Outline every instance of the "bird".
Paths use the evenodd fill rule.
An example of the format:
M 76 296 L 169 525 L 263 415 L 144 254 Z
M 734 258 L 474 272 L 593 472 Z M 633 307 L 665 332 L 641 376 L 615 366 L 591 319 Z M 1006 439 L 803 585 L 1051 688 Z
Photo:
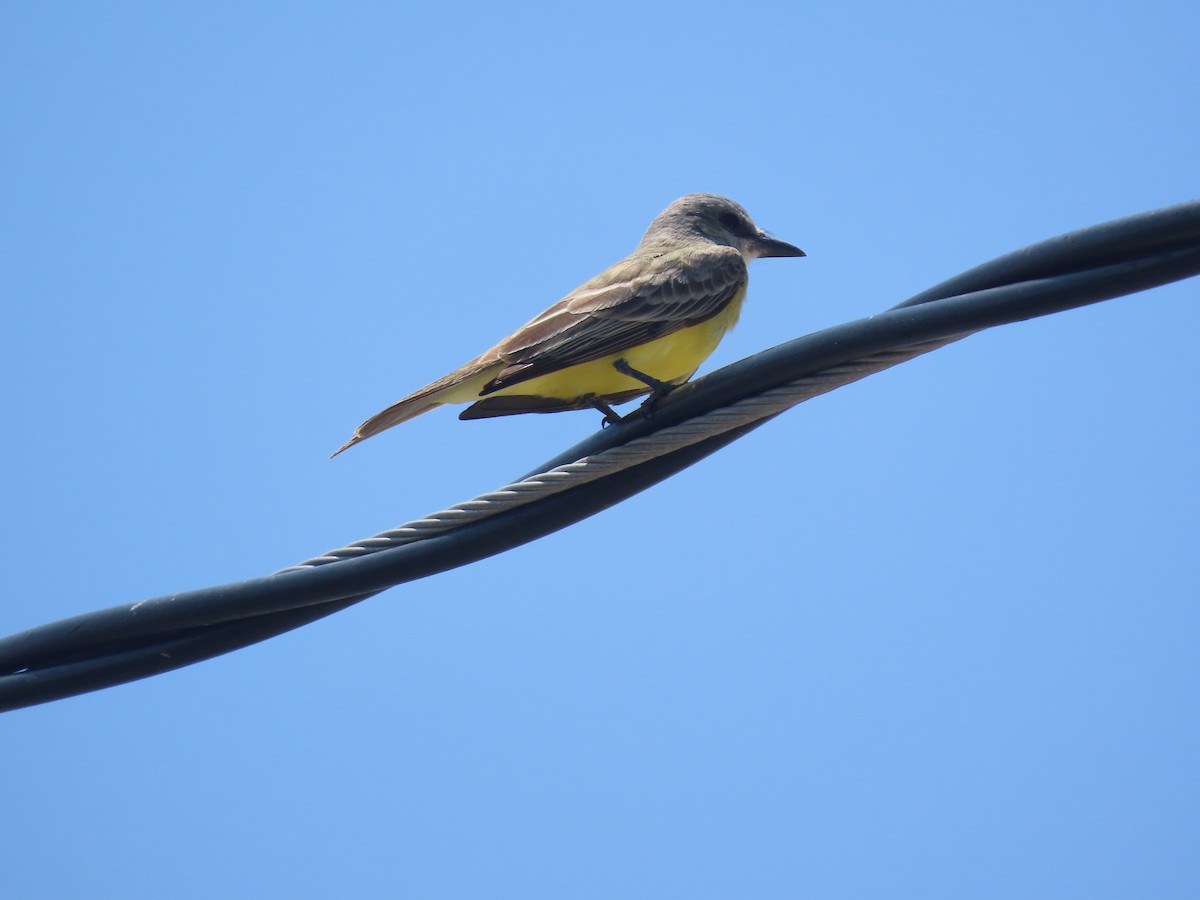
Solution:
M 700 192 L 676 199 L 652 221 L 634 252 L 575 289 L 487 351 L 366 420 L 333 456 L 372 436 L 444 404 L 472 404 L 459 415 L 460 420 L 594 408 L 604 413 L 604 423 L 620 421 L 611 406 L 651 393 L 650 403 L 689 379 L 738 320 L 748 284 L 748 262 L 764 257 L 804 257 L 806 252 L 759 229 L 742 206 L 726 197 Z

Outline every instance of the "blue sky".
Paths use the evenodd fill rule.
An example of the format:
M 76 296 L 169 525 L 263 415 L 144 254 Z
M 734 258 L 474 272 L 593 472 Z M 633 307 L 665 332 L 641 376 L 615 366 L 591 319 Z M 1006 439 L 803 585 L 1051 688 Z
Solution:
M 1196 281 L 977 336 L 801 407 L 691 470 L 600 516 L 506 555 L 395 590 L 296 633 L 172 674 L 0 717 L 5 897 L 278 895 L 296 897 L 1186 897 L 1200 892 L 1200 576 L 1196 540 L 1200 285 Z M 744 318 L 707 367 L 888 306 L 981 261 L 1063 231 L 1200 196 L 1196 4 L 615 4 L 598 5 L 202 4 L 5 4 L 0 13 L 3 349 L 4 633 L 102 606 L 266 573 L 502 484 L 595 430 L 593 413 L 463 423 L 441 409 L 327 461 L 361 420 L 481 350 L 630 249 L 661 207 L 692 190 L 725 193 L 810 257 L 756 262 Z

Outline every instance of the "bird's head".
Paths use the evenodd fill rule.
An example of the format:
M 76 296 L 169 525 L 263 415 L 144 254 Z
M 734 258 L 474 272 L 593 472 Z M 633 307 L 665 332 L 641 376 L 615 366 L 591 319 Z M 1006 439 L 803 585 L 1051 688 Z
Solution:
M 789 243 L 772 237 L 756 225 L 742 206 L 727 198 L 715 194 L 698 193 L 687 195 L 673 202 L 655 218 L 642 239 L 642 245 L 708 240 L 738 250 L 746 261 L 766 257 L 804 257 L 804 251 Z

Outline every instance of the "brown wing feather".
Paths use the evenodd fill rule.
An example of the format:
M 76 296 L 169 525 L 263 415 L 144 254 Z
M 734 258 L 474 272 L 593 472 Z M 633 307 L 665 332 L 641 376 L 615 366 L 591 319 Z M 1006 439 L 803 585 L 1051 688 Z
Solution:
M 554 371 L 596 359 L 648 342 L 699 323 L 719 313 L 747 282 L 747 266 L 735 249 L 711 244 L 698 250 L 694 245 L 655 256 L 632 256 L 576 290 L 484 355 L 509 364 L 482 390 L 483 395 Z

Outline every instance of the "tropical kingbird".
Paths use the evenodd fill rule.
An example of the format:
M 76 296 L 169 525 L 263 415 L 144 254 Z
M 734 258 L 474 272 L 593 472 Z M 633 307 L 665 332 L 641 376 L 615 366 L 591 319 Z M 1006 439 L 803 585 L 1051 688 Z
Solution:
M 658 396 L 687 381 L 737 321 L 748 284 L 747 263 L 759 257 L 805 257 L 805 252 L 760 230 L 738 203 L 714 194 L 691 194 L 674 201 L 652 222 L 634 252 L 570 293 L 504 340 L 455 371 L 413 393 L 364 422 L 338 453 L 384 430 L 446 403 L 473 403 L 459 415 L 461 419 L 597 408 L 612 422 L 619 418 L 609 406 L 652 392 Z

